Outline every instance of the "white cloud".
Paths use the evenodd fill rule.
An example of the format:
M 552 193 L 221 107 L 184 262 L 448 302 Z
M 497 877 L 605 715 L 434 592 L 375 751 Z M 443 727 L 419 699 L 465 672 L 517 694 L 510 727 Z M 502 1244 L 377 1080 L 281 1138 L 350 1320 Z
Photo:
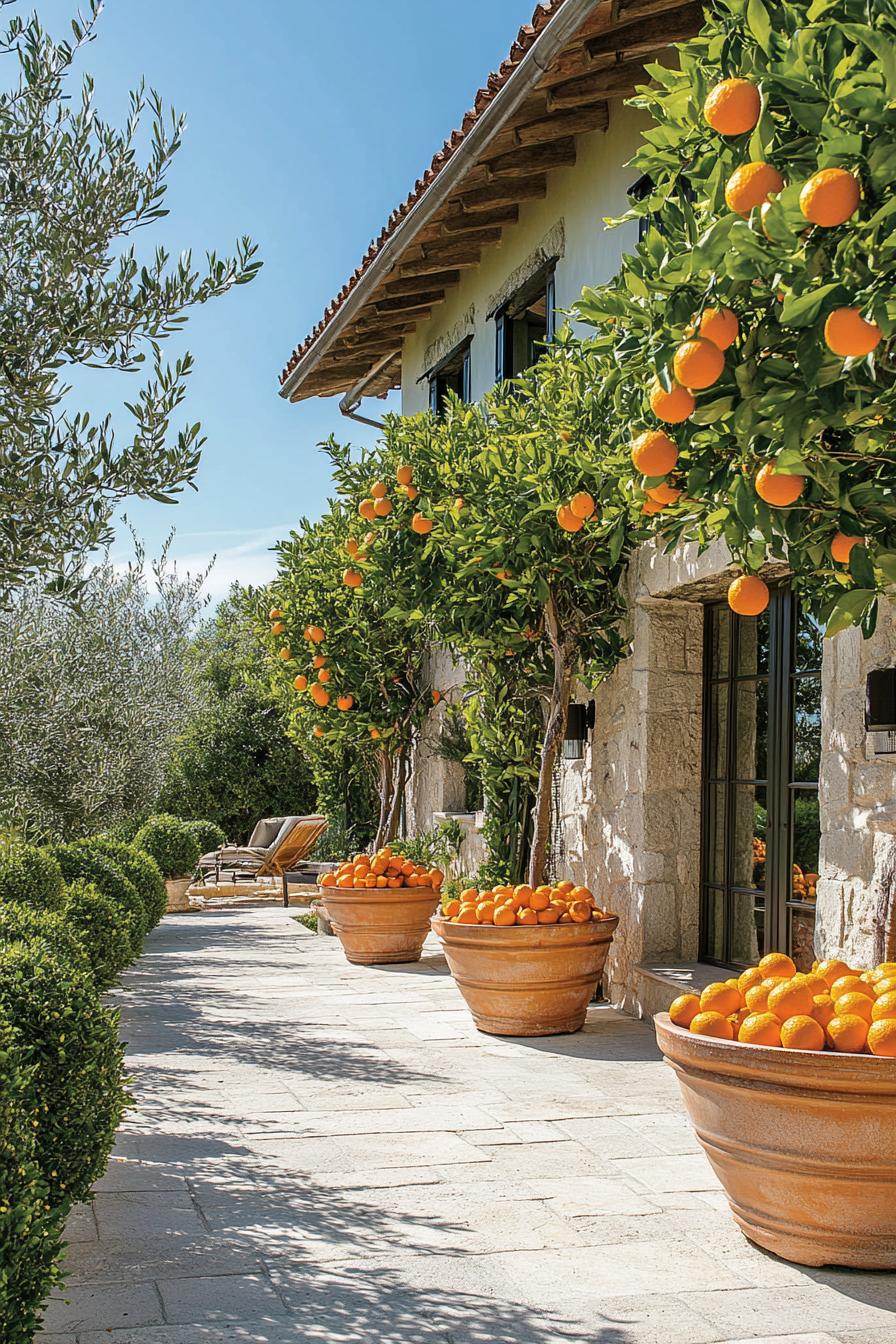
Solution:
M 290 524 L 280 524 L 258 529 L 229 529 L 176 533 L 168 557 L 182 573 L 200 574 L 212 565 L 203 589 L 213 607 L 226 596 L 232 584 L 260 586 L 274 578 L 277 568 L 277 556 L 271 549 L 275 542 L 289 534 Z M 125 568 L 127 557 L 120 554 L 112 557 L 116 567 Z M 151 581 L 150 564 L 153 557 L 147 555 L 147 576 Z M 193 543 L 189 548 L 184 544 L 189 541 Z

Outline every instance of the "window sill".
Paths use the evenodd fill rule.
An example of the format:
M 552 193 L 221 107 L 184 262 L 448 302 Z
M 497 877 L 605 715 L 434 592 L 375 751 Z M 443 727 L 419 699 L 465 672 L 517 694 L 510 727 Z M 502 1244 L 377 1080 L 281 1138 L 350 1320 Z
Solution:
M 712 964 L 700 962 L 657 963 L 639 964 L 636 969 L 642 980 L 647 980 L 664 989 L 674 990 L 676 995 L 689 992 L 700 994 L 707 985 L 726 978 L 725 969 Z

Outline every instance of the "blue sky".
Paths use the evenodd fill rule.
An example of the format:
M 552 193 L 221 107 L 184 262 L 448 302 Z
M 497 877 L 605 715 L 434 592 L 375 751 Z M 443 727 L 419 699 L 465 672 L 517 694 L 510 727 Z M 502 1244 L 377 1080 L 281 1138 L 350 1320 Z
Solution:
M 153 554 L 173 525 L 178 530 L 174 554 L 192 569 L 218 554 L 210 589 L 217 598 L 233 579 L 260 583 L 274 571 L 267 548 L 303 515 L 315 516 L 325 504 L 328 484 L 324 461 L 314 445 L 331 432 L 357 443 L 369 432 L 339 415 L 336 398 L 291 405 L 277 395 L 277 376 L 293 347 L 311 329 L 383 224 L 470 104 L 476 89 L 505 56 L 520 24 L 530 18 L 534 0 L 380 0 L 255 0 L 107 0 L 97 39 L 82 55 L 79 67 L 95 75 L 99 110 L 111 120 L 124 121 L 127 91 L 143 77 L 188 118 L 188 131 L 169 180 L 169 218 L 143 236 L 142 247 L 227 251 L 237 235 L 251 233 L 266 264 L 256 282 L 194 312 L 184 342 L 197 358 L 184 419 L 201 421 L 208 437 L 195 493 L 187 491 L 175 507 L 133 501 L 126 511 Z M 108 380 L 83 396 L 92 411 L 111 410 L 135 390 L 131 379 L 120 376 L 110 404 Z M 44 24 L 58 33 L 67 22 L 75 0 L 36 0 Z

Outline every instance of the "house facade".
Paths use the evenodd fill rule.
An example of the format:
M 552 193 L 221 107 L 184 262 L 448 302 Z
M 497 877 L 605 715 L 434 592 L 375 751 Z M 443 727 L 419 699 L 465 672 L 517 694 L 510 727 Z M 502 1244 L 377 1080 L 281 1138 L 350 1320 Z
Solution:
M 758 621 L 736 618 L 725 603 L 732 558 L 720 544 L 701 554 L 685 546 L 667 555 L 653 542 L 635 553 L 627 574 L 631 653 L 594 695 L 580 687 L 559 777 L 554 856 L 565 875 L 591 886 L 621 917 L 608 969 L 607 992 L 626 1011 L 648 1013 L 666 1006 L 683 985 L 700 985 L 775 948 L 790 950 L 800 965 L 834 953 L 859 964 L 896 955 L 896 758 L 892 736 L 865 730 L 867 674 L 896 666 L 896 615 L 886 606 L 871 641 L 852 630 L 826 642 L 793 596 L 785 568 L 770 569 L 772 604 Z M 629 163 L 647 120 L 623 102 L 667 45 L 698 30 L 700 6 L 659 0 L 554 0 L 539 8 L 473 106 L 282 374 L 281 393 L 290 398 L 339 394 L 344 413 L 373 415 L 364 399 L 400 387 L 402 412 L 438 411 L 448 390 L 470 401 L 529 366 L 584 287 L 609 280 L 638 238 L 635 222 L 607 230 L 603 220 L 624 213 L 635 184 Z M 463 808 L 463 772 L 434 751 L 441 723 L 435 714 L 417 755 L 407 827 L 415 832 Z M 463 668 L 434 650 L 433 675 L 448 704 L 463 692 Z M 465 816 L 467 871 L 478 857 L 475 819 Z

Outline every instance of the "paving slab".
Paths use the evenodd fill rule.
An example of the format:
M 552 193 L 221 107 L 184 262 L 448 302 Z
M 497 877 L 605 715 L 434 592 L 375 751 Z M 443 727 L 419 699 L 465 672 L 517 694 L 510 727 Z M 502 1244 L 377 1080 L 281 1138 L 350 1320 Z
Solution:
M 660 1059 L 651 1027 L 595 1005 L 581 1034 L 530 1041 L 487 1037 L 476 1032 L 437 948 L 429 943 L 419 966 L 369 968 L 349 966 L 335 940 L 317 938 L 275 907 L 222 907 L 194 919 L 165 919 L 116 998 L 137 1105 L 125 1118 L 108 1171 L 70 1221 L 66 1284 L 48 1304 L 42 1338 L 49 1344 L 508 1344 L 896 1344 L 896 1276 L 804 1269 L 769 1256 L 743 1238 L 684 1114 L 675 1077 Z

